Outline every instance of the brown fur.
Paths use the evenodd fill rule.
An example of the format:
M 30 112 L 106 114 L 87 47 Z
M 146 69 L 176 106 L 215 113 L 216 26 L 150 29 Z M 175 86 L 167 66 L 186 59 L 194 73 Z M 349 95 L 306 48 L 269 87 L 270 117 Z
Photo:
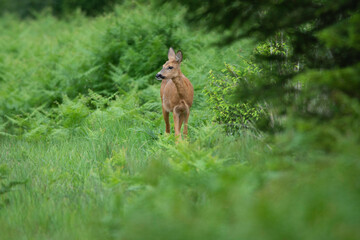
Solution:
M 165 122 L 166 126 L 165 133 L 170 133 L 169 113 L 173 112 L 175 136 L 181 138 L 180 130 L 184 122 L 184 126 L 183 133 L 186 138 L 188 131 L 188 121 L 190 113 L 190 109 L 192 105 L 194 92 L 193 87 L 190 81 L 184 75 L 180 70 L 180 66 L 182 59 L 182 54 L 180 50 L 175 54 L 174 50 L 170 47 L 168 54 L 168 61 L 164 64 L 162 70 L 156 76 L 161 76 L 162 80 L 160 92 L 161 99 L 162 103 L 162 107 L 163 115 Z M 170 70 L 169 67 L 174 67 Z

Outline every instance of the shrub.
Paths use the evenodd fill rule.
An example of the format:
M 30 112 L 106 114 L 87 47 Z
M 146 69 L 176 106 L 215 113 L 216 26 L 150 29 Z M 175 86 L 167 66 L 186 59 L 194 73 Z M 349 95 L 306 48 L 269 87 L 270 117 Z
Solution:
M 155 14 L 147 7 L 141 6 L 137 6 L 132 9 L 127 6 L 118 6 L 115 12 L 117 21 L 113 26 L 108 28 L 103 39 L 103 43 L 99 48 L 94 64 L 99 67 L 93 76 L 96 82 L 92 90 L 106 94 L 112 93 L 118 90 L 127 92 L 132 88 L 138 87 L 142 89 L 155 82 L 154 76 L 166 59 L 166 51 L 171 46 L 177 48 L 181 45 L 182 41 L 179 33 L 182 23 L 181 13 L 168 8 L 167 15 L 159 15 Z
M 247 78 L 250 75 L 259 73 L 260 69 L 255 65 L 248 62 L 246 67 L 244 69 L 225 63 L 225 67 L 221 72 L 217 74 L 210 70 L 210 83 L 208 87 L 203 90 L 208 97 L 208 101 L 214 114 L 214 121 L 224 125 L 226 132 L 233 133 L 237 131 L 241 128 L 249 128 L 253 122 L 256 122 L 264 112 L 260 106 L 250 101 L 242 102 L 233 102 L 230 96 L 241 82 L 247 82 L 248 85 L 251 80 Z

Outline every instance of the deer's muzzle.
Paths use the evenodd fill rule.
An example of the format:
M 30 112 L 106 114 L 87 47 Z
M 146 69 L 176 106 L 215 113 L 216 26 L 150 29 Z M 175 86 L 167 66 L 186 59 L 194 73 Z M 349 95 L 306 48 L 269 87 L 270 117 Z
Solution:
M 159 74 L 156 74 L 156 79 L 159 80 L 163 80 L 165 78 L 161 73 L 157 73 Z

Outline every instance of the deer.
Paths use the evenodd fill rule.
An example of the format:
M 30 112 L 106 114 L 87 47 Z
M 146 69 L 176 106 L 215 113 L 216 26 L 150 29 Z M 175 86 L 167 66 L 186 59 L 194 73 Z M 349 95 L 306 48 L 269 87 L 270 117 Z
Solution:
M 175 135 L 176 141 L 181 140 L 181 127 L 184 122 L 183 134 L 186 139 L 188 132 L 188 121 L 190 113 L 190 109 L 193 103 L 194 90 L 193 86 L 189 80 L 181 71 L 180 67 L 183 57 L 182 52 L 179 50 L 175 55 L 175 51 L 170 46 L 168 53 L 168 61 L 166 61 L 161 70 L 161 71 L 156 74 L 156 79 L 161 81 L 160 95 L 162 104 L 162 112 L 166 127 L 165 128 L 165 133 L 170 135 L 170 130 L 169 113 L 172 112 L 173 114 L 174 125 Z

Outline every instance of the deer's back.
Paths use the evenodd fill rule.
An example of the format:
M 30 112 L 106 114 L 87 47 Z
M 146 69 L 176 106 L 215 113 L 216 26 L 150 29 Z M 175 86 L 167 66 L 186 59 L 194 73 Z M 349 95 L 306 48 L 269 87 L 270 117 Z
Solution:
M 183 77 L 182 80 L 183 85 L 185 89 L 186 94 L 183 97 L 183 99 L 180 98 L 178 91 L 174 83 L 171 79 L 162 81 L 160 92 L 162 103 L 164 107 L 167 112 L 172 112 L 175 106 L 179 105 L 181 100 L 185 101 L 189 108 L 192 106 L 194 92 L 193 87 L 190 81 L 185 77 Z

